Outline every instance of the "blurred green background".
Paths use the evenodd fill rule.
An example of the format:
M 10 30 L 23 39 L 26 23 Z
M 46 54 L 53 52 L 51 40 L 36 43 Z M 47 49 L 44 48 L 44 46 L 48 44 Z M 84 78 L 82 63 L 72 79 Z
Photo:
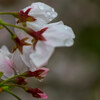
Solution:
M 62 20 L 67 25 L 71 27 L 74 31 L 76 35 L 75 42 L 74 46 L 73 46 L 69 48 L 57 48 L 54 53 L 49 62 L 48 66 L 51 70 L 48 75 L 46 79 L 42 82 L 38 82 L 37 80 L 31 79 L 29 80 L 32 87 L 39 87 L 43 89 L 48 95 L 49 96 L 48 100 L 100 100 L 100 0 L 0 0 L 0 11 L 18 11 L 34 2 L 43 2 L 53 7 L 57 11 L 59 15 L 58 16 L 54 21 L 58 21 Z M 0 31 L 0 46 L 5 45 L 11 50 L 14 44 L 13 43 L 9 35 L 5 29 L 4 29 Z M 23 90 L 17 88 L 13 90 L 18 95 L 24 99 L 22 100 L 37 100 L 34 98 L 30 95 L 24 92 Z M 5 93 L 1 93 L 0 96 L 0 100 L 17 100 L 11 96 L 10 95 Z M 15 23 L 14 18 L 10 16 L 0 16 L 4 21 L 12 23 Z

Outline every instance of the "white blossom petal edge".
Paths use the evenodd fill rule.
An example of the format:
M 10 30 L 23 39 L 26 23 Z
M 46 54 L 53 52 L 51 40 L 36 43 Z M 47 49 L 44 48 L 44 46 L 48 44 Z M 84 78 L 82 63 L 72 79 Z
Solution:
M 29 15 L 34 16 L 32 17 L 36 18 L 36 21 L 32 22 L 27 22 L 27 26 L 35 30 L 36 31 L 37 31 L 43 28 L 44 26 L 55 18 L 56 18 L 58 14 L 56 13 L 54 9 L 46 4 L 39 2 L 35 2 L 37 3 L 32 3 L 32 5 L 27 7 L 22 10 L 25 11 L 29 8 L 32 8 L 30 12 L 29 11 Z
M 64 25 L 62 21 L 59 22 L 51 24 L 49 24 L 45 27 L 48 27 L 48 30 L 43 33 L 43 35 L 46 39 L 48 41 L 42 41 L 44 42 L 39 41 L 36 46 L 36 51 L 32 50 L 34 51 L 30 54 L 30 58 L 31 60 L 36 66 L 41 67 L 41 66 L 46 64 L 51 56 L 56 46 L 57 47 L 63 47 L 61 46 L 65 47 L 64 46 L 68 47 L 73 45 L 73 40 L 75 37 L 74 33 L 71 28 L 65 25 Z
M 72 46 L 74 42 L 73 40 L 75 37 L 74 33 L 70 27 L 65 25 L 64 25 L 62 21 L 59 22 L 54 23 L 50 24 L 48 24 L 44 27 L 48 27 L 47 31 L 44 32 L 43 35 L 45 37 L 46 41 L 38 41 L 37 45 L 36 46 L 36 51 L 35 49 L 34 51 L 32 46 L 24 47 L 23 51 L 24 51 L 23 55 L 21 55 L 21 57 L 23 61 L 27 66 L 31 67 L 32 72 L 34 69 L 34 68 L 38 67 L 37 68 L 44 66 L 42 65 L 46 65 L 53 52 L 56 46 L 57 47 L 65 47 L 63 46 L 67 47 Z M 23 32 L 24 37 L 27 36 L 28 34 L 26 36 L 26 32 L 25 34 L 25 36 Z

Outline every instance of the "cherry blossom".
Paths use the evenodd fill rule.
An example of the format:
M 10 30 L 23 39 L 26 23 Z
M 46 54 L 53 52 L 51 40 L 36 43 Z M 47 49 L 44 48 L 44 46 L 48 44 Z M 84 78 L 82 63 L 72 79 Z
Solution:
M 62 47 L 66 46 L 67 47 L 72 46 L 74 41 L 73 40 L 75 37 L 74 33 L 71 28 L 65 25 L 64 25 L 62 21 L 59 22 L 50 24 L 48 24 L 45 26 L 49 28 L 43 33 L 43 35 L 46 40 L 47 41 L 38 41 L 36 45 L 36 49 L 34 50 L 32 46 L 24 47 L 23 51 L 23 55 L 21 55 L 21 57 L 25 64 L 30 67 L 31 66 L 33 66 L 33 68 L 31 67 L 30 69 L 32 70 L 37 67 L 39 68 L 40 67 L 45 65 L 48 61 L 55 49 L 55 47 Z M 28 39 L 29 44 L 32 39 L 32 36 L 29 41 Z M 20 32 L 17 29 L 16 33 Z M 23 32 L 20 33 L 24 34 Z M 25 38 L 25 35 L 24 36 Z
M 28 70 L 27 66 L 26 68 L 25 65 L 22 60 L 17 57 L 19 56 L 17 54 L 16 56 L 17 58 L 13 57 L 15 54 L 14 55 L 11 53 L 9 51 L 6 46 L 2 46 L 0 50 L 0 72 L 3 72 L 4 74 L 2 78 L 4 80 L 8 78 L 13 77 L 15 75 L 20 74 Z
M 50 69 L 43 66 L 47 65 L 48 61 L 53 53 L 56 47 L 68 47 L 73 45 L 75 36 L 73 31 L 69 26 L 63 25 L 65 24 L 61 21 L 53 23 L 50 23 L 53 19 L 57 17 L 58 14 L 56 13 L 54 9 L 46 4 L 39 2 L 35 3 L 33 3 L 33 4 L 25 8 L 18 12 L 1 12 L 1 15 L 5 14 L 10 15 L 11 15 L 16 18 L 16 25 L 15 25 L 8 23 L 2 21 L 4 20 L 0 20 L 0 29 L 4 28 L 10 33 L 11 37 L 11 38 L 15 43 L 16 45 L 12 53 L 10 53 L 6 46 L 2 46 L 0 50 L 0 92 L 4 92 L 3 91 L 7 92 L 11 94 L 19 100 L 21 100 L 20 98 L 11 91 L 14 87 L 19 87 L 25 90 L 25 92 L 32 94 L 32 96 L 38 98 L 46 99 L 48 98 L 47 94 L 42 91 L 41 89 L 37 88 L 34 89 L 30 87 L 26 86 L 27 82 L 29 81 L 25 80 L 30 77 L 34 77 L 40 80 L 44 79 L 47 75 Z M 7 26 L 13 27 L 15 28 L 15 32 L 11 32 L 13 31 Z
M 39 2 L 40 3 L 34 3 L 30 6 L 23 9 L 25 11 L 31 7 L 32 8 L 28 15 L 30 15 L 36 18 L 37 20 L 33 22 L 27 22 L 27 26 L 34 31 L 35 31 L 33 35 L 29 33 L 24 32 L 23 30 L 15 29 L 15 31 L 18 37 L 22 39 L 27 37 L 30 38 L 26 41 L 30 43 L 31 43 L 32 39 L 33 40 L 37 38 L 35 37 L 40 30 L 47 28 L 42 34 L 46 41 L 42 41 L 40 39 L 37 43 L 37 40 L 35 46 L 35 51 L 33 48 L 34 42 L 32 46 L 27 46 L 29 47 L 24 46 L 23 53 L 23 55 L 20 55 L 20 59 L 24 60 L 23 61 L 31 71 L 33 71 L 43 66 L 47 65 L 48 61 L 53 53 L 55 49 L 55 47 L 69 47 L 73 45 L 75 36 L 73 31 L 70 27 L 66 25 L 61 21 L 54 23 L 48 24 L 48 22 L 52 21 L 54 19 L 57 15 L 57 14 L 54 9 L 47 5 Z M 56 15 L 53 18 L 52 16 Z M 48 13 L 50 13 L 49 15 L 48 17 Z M 20 25 L 21 27 L 21 24 L 17 24 Z M 51 17 L 51 20 L 50 19 Z
M 41 30 L 44 26 L 55 18 L 56 18 L 58 14 L 57 14 L 53 8 L 48 5 L 41 2 L 35 2 L 37 3 L 32 3 L 31 5 L 27 7 L 22 10 L 22 11 L 26 12 L 24 11 L 27 11 L 30 7 L 31 9 L 29 13 L 29 15 L 35 18 L 36 20 L 33 22 L 27 22 L 27 26 L 31 28 L 36 31 Z

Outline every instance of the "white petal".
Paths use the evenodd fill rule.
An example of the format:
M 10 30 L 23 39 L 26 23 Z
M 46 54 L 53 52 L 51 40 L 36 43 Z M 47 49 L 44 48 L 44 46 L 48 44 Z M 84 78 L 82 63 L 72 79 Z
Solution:
M 5 80 L 6 78 L 10 78 L 11 77 L 15 75 L 13 74 L 15 74 L 13 69 L 9 67 L 9 65 L 4 61 L 6 60 L 0 59 L 0 71 L 3 72 L 4 72 L 4 76 L 1 78 Z
M 14 53 L 13 58 L 14 64 L 14 68 L 17 74 L 20 74 L 28 70 L 27 66 L 25 65 L 21 57 L 21 55 L 19 51 L 17 49 Z
M 32 46 L 24 46 L 23 51 L 23 55 L 19 54 L 16 55 L 20 55 L 21 58 L 17 57 L 16 60 L 13 61 L 17 63 L 15 64 L 14 62 L 15 65 L 19 64 L 22 59 L 23 62 L 29 70 L 34 71 L 40 67 L 45 66 L 43 65 L 47 65 L 48 60 L 51 56 L 54 50 L 54 48 L 50 46 L 49 46 L 42 42 L 38 42 L 36 46 L 36 51 L 35 49 L 34 51 Z M 19 65 L 18 68 L 15 70 L 22 71 L 19 69 Z
M 72 39 L 67 39 L 65 42 L 65 46 L 69 47 L 73 45 L 74 44 L 74 40 Z
M 30 26 L 31 26 L 32 23 L 34 27 L 33 28 L 35 31 L 40 30 L 42 27 L 43 29 L 43 25 L 44 26 L 58 16 L 57 15 L 57 14 L 54 9 L 46 4 L 39 2 L 36 3 L 31 4 L 33 5 L 27 7 L 24 9 L 22 10 L 26 11 L 28 8 L 32 8 L 30 12 L 29 11 L 29 15 L 30 15 L 36 18 L 37 20 L 35 22 L 29 23 L 28 21 L 27 25 Z
M 71 46 L 73 44 L 73 40 L 75 37 L 74 33 L 71 28 L 65 25 L 61 22 L 56 22 L 58 23 L 49 24 L 45 27 L 48 27 L 48 30 L 47 31 L 43 33 L 43 35 L 46 39 L 47 40 L 46 43 L 47 44 L 53 47 L 69 46 Z
M 4 44 L 1 48 L 1 50 L 9 54 L 10 54 L 9 50 L 8 49 Z
M 46 24 L 43 20 L 38 18 L 39 19 L 33 22 L 27 22 L 27 27 L 31 28 L 35 31 L 38 31 L 42 29 Z
M 11 58 L 12 56 L 12 55 L 9 51 L 7 47 L 5 45 L 1 47 L 0 52 L 1 53 L 5 56 L 7 56 Z
M 30 55 L 33 51 L 33 47 L 31 46 L 24 46 L 23 49 L 23 54 L 20 54 L 20 56 L 23 62 L 27 67 L 28 70 L 35 71 L 37 69 L 36 64 L 35 66 L 33 62 L 32 64 L 30 57 L 29 58 Z
M 45 63 L 46 65 L 48 61 L 54 51 L 54 48 L 50 46 L 49 46 L 44 43 L 40 41 L 39 41 L 36 46 L 36 50 L 32 52 L 34 53 L 30 54 L 30 58 L 33 63 L 38 67 L 41 67 L 45 65 Z
M 20 40 L 27 37 L 29 38 L 29 41 L 27 42 L 32 43 L 30 42 L 33 38 L 29 35 L 27 35 L 29 34 L 24 31 L 20 29 L 16 28 L 14 29 L 15 31 L 16 36 L 17 35 Z M 21 24 L 17 24 L 20 26 L 21 26 Z

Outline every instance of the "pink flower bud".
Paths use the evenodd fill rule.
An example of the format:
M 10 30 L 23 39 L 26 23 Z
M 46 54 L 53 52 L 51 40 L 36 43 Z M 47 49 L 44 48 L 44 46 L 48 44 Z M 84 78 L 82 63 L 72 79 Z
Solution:
M 39 79 L 42 79 L 47 76 L 48 73 L 50 69 L 48 68 L 43 68 L 45 67 L 41 68 L 33 72 L 29 71 L 28 71 L 23 74 L 27 77 L 35 77 Z
M 26 90 L 29 94 L 30 92 L 33 96 L 34 97 L 38 98 L 47 99 L 48 98 L 47 94 L 42 91 L 42 90 L 38 88 L 34 89 L 33 88 L 29 88 Z

